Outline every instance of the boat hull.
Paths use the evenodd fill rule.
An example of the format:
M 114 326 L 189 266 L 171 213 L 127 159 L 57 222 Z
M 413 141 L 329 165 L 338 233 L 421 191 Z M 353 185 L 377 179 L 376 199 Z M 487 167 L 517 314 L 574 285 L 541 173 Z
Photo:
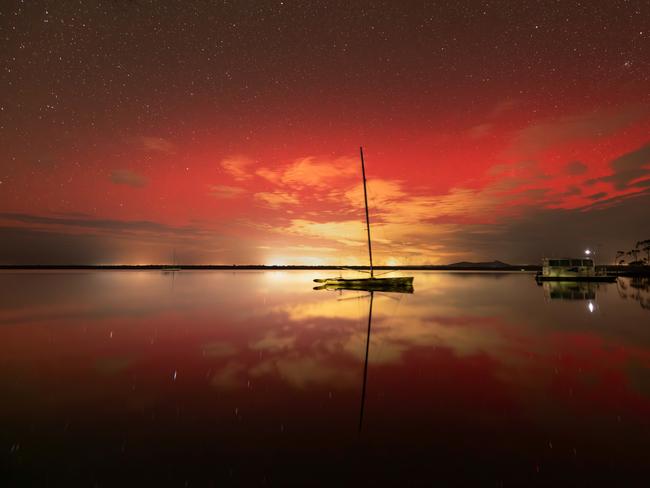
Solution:
M 350 279 L 339 278 L 319 279 L 313 281 L 322 285 L 315 289 L 343 290 L 344 289 L 351 290 L 374 291 L 396 291 L 408 293 L 413 293 L 413 277 L 398 277 L 396 278 L 372 278 Z

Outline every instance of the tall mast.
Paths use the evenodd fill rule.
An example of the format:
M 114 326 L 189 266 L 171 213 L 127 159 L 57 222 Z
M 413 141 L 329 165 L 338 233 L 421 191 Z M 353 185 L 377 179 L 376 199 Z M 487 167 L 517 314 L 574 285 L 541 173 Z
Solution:
M 365 167 L 364 163 L 363 150 L 360 146 L 360 153 L 362 170 L 364 194 L 365 212 L 367 227 L 368 249 L 369 253 L 370 267 L 370 277 L 373 278 L 374 276 L 372 257 L 372 253 L 370 233 L 370 227 L 368 205 L 367 193 L 366 184 Z

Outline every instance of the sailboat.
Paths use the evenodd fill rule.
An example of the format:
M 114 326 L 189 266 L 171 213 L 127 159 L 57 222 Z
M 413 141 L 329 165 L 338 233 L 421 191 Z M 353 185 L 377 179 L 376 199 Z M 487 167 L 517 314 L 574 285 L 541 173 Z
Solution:
M 360 154 L 362 174 L 367 234 L 370 269 L 370 278 L 364 278 L 348 279 L 340 277 L 336 278 L 314 279 L 314 282 L 322 284 L 316 289 L 346 289 L 372 291 L 397 291 L 409 293 L 413 293 L 413 277 L 388 277 L 382 278 L 375 276 L 373 265 L 368 204 L 365 168 L 363 152 L 363 148 L 360 146 Z
M 181 271 L 181 267 L 179 267 L 176 263 L 176 253 L 174 248 L 173 253 L 172 260 L 172 264 L 170 265 L 163 265 L 163 271 L 168 272 L 170 272 Z

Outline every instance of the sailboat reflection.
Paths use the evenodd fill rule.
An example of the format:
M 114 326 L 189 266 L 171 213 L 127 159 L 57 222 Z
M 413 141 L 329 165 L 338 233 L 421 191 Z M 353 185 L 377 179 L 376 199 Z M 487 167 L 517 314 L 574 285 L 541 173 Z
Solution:
M 371 327 L 372 315 L 372 311 L 374 296 L 374 291 L 370 291 L 370 298 L 368 318 L 367 334 L 366 343 L 364 366 L 361 400 L 359 420 L 358 429 L 359 433 L 361 433 L 363 422 L 363 418 L 365 402 L 366 392 L 367 378 L 368 366 L 369 350 Z
M 358 429 L 360 434 L 363 424 L 364 409 L 365 405 L 368 368 L 369 352 L 374 296 L 376 292 L 385 293 L 389 292 L 394 293 L 407 293 L 411 294 L 414 292 L 412 284 L 399 283 L 387 288 L 384 284 L 380 289 L 376 289 L 372 285 L 363 287 L 358 285 L 352 285 L 348 282 L 347 284 L 327 284 L 315 287 L 314 290 L 327 290 L 340 291 L 344 290 L 365 291 L 369 291 L 369 307 L 367 329 L 365 353 L 360 409 Z M 350 298 L 360 298 L 362 297 L 356 296 Z
M 331 282 L 318 286 L 314 287 L 314 290 L 343 291 L 343 290 L 358 291 L 366 291 L 370 294 L 367 331 L 365 355 L 360 410 L 358 429 L 360 434 L 362 428 L 365 403 L 368 367 L 369 350 L 372 318 L 372 312 L 375 292 L 388 293 L 407 293 L 412 294 L 414 291 L 412 280 L 397 280 L 382 280 L 379 285 L 371 280 L 344 280 L 340 282 Z M 357 296 L 352 298 L 361 298 Z

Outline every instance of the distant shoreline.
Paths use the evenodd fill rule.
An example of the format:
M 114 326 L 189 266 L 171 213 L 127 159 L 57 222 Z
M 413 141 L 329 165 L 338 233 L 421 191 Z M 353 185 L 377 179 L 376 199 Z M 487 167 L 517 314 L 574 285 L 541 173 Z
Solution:
M 348 270 L 357 271 L 368 270 L 369 266 L 325 266 L 303 265 L 222 265 L 0 265 L 0 269 L 33 270 L 160 270 L 164 271 L 173 270 Z M 537 265 L 512 265 L 496 267 L 484 266 L 422 265 L 412 266 L 375 266 L 374 270 L 404 270 L 421 271 L 432 270 L 487 271 L 536 271 L 542 268 Z
M 150 271 L 156 270 L 169 272 L 187 270 L 229 270 L 233 271 L 256 270 L 278 271 L 287 270 L 360 271 L 368 270 L 369 266 L 330 266 L 296 265 L 277 266 L 269 265 L 131 265 L 36 265 L 32 264 L 14 265 L 0 264 L 0 270 L 92 270 L 117 270 Z M 460 265 L 422 265 L 388 266 L 375 266 L 374 270 L 389 271 L 455 271 L 488 272 L 496 273 L 503 272 L 536 272 L 541 270 L 541 265 L 512 265 L 502 264 L 495 266 L 468 263 Z M 610 274 L 631 277 L 650 277 L 650 266 L 630 266 L 600 265 L 596 267 L 606 271 Z
M 0 270 L 31 271 L 75 271 L 103 271 L 119 270 L 130 271 L 155 271 L 168 272 L 200 270 L 211 270 L 240 271 L 253 270 L 264 271 L 296 271 L 300 270 L 343 271 L 361 271 L 368 270 L 368 266 L 321 266 L 299 265 L 278 266 L 258 265 L 0 265 Z M 505 265 L 496 267 L 464 265 L 460 266 L 452 265 L 415 265 L 413 266 L 375 266 L 374 270 L 389 271 L 438 271 L 461 272 L 484 272 L 493 273 L 536 272 L 542 270 L 540 265 Z M 597 267 L 605 270 L 608 274 L 626 277 L 640 277 L 644 278 L 650 276 L 650 266 L 631 267 L 627 266 L 603 265 Z

